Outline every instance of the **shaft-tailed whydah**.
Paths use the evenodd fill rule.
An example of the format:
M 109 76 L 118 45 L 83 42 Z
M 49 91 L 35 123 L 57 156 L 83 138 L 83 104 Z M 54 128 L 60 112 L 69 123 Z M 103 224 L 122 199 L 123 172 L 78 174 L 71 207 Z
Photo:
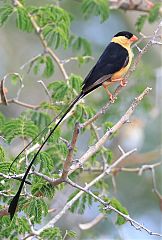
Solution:
M 56 124 L 53 129 L 51 129 L 47 137 L 36 153 L 29 165 L 23 177 L 19 188 L 16 194 L 13 198 L 10 204 L 8 211 L 12 220 L 15 213 L 21 192 L 25 181 L 32 166 L 32 165 L 43 147 L 47 141 L 54 132 L 57 127 L 58 127 L 65 117 L 77 102 L 88 94 L 96 89 L 101 86 L 103 86 L 112 101 L 113 97 L 108 88 L 108 87 L 116 82 L 120 82 L 121 86 L 125 86 L 126 84 L 125 79 L 124 81 L 124 76 L 127 72 L 130 66 L 132 61 L 133 55 L 131 48 L 132 43 L 138 40 L 136 36 L 131 33 L 126 31 L 123 31 L 116 34 L 106 48 L 95 65 L 91 70 L 84 80 L 82 85 L 82 89 L 80 93 L 72 102 L 68 108 L 63 115 Z M 32 143 L 31 141 L 21 152 L 18 156 Z

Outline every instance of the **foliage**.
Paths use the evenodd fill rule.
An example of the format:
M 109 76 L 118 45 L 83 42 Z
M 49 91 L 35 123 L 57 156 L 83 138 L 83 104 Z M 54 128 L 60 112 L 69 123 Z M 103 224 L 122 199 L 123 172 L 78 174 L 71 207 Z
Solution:
M 4 6 L 0 8 L 0 26 L 2 26 L 8 19 L 11 15 L 13 13 L 14 9 L 12 5 L 6 5 L 8 4 L 4 5 Z
M 136 29 L 139 33 L 141 31 L 146 21 L 149 21 L 147 22 L 152 23 L 156 21 L 160 18 L 159 14 L 159 10 L 162 5 L 161 3 L 155 3 L 153 7 L 151 9 L 148 14 L 143 14 L 139 16 L 136 22 Z
M 81 197 L 76 201 L 75 202 L 70 209 L 70 210 L 72 213 L 76 212 L 80 214 L 83 214 L 86 208 L 86 206 L 89 206 L 89 208 L 92 204 L 92 196 L 85 193 L 81 196 L 83 197 Z M 68 201 L 69 201 L 75 197 L 78 193 L 80 191 L 77 191 L 79 190 L 75 191 L 69 196 Z
M 40 223 L 44 214 L 45 217 L 48 213 L 48 207 L 44 200 L 40 197 L 33 197 L 30 201 L 28 207 L 27 213 L 30 218 L 33 218 L 34 222 L 39 223 Z
M 55 239 L 60 240 L 64 239 L 62 237 L 62 235 L 59 228 L 57 227 L 53 228 L 50 228 L 45 230 L 41 233 L 41 237 L 44 239 L 50 240 L 51 239 Z
M 101 22 L 105 21 L 108 17 L 109 16 L 109 12 L 108 1 L 106 0 L 83 0 L 82 7 L 83 14 L 84 14 L 86 18 L 90 16 L 91 14 L 93 15 L 100 16 Z
M 107 206 L 111 205 L 113 207 L 125 215 L 128 215 L 128 212 L 126 208 L 122 206 L 122 204 L 115 198 L 109 199 L 111 198 L 105 197 L 104 198 L 105 203 L 107 203 Z M 114 222 L 118 225 L 122 225 L 126 223 L 126 221 L 124 217 L 119 214 L 117 214 L 116 222 Z M 111 214 L 112 212 L 113 211 L 109 209 L 109 207 L 107 207 L 103 208 L 103 205 L 101 205 L 99 206 L 100 212 L 101 212 L 105 214 Z
M 6 140 L 9 143 L 14 139 L 18 137 L 27 138 L 31 138 L 33 139 L 37 134 L 38 136 L 38 128 L 33 122 L 26 119 L 22 117 L 21 117 L 17 119 L 12 119 L 7 121 L 3 124 L 2 131 L 3 135 Z
M 48 78 L 52 76 L 54 72 L 54 65 L 52 60 L 51 57 L 44 55 L 42 56 L 41 56 L 35 59 L 37 60 L 33 61 L 32 66 L 33 64 L 33 72 L 36 74 L 38 74 L 42 67 L 44 68 L 43 73 L 42 75 L 44 75 L 42 76 Z

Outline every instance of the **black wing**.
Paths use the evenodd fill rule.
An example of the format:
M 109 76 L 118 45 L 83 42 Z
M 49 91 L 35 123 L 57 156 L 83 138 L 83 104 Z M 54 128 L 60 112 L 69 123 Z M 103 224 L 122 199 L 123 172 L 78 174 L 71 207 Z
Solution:
M 101 85 L 102 83 L 103 82 L 110 78 L 111 78 L 112 75 L 117 72 L 122 68 L 128 64 L 129 58 L 128 52 L 127 49 L 126 49 L 119 44 L 112 42 L 106 47 L 106 48 L 99 59 L 96 64 L 89 73 L 86 77 L 83 83 L 83 89 L 82 87 L 83 92 L 86 92 L 86 90 L 90 90 L 92 88 L 96 88 L 96 87 Z M 101 79 L 100 80 L 100 81 L 97 80 Z

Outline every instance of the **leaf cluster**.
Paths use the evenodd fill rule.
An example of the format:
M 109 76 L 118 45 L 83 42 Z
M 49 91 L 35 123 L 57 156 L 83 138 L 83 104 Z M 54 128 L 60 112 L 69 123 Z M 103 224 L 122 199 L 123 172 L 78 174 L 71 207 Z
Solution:
M 136 22 L 135 27 L 136 25 L 136 29 L 139 33 L 141 31 L 146 21 L 150 22 L 148 23 L 153 23 L 159 19 L 160 17 L 159 11 L 162 6 L 162 4 L 160 3 L 155 3 L 153 7 L 150 10 L 148 14 L 143 14 L 139 16 Z

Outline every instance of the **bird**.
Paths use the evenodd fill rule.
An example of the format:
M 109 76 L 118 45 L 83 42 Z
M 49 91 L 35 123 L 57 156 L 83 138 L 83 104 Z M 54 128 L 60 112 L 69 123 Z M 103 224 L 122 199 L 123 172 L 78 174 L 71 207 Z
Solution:
M 81 91 L 79 95 L 72 101 L 68 108 L 56 124 L 50 131 L 48 135 L 34 156 L 29 165 L 23 177 L 18 190 L 16 194 L 11 201 L 9 206 L 8 211 L 10 215 L 10 219 L 12 220 L 15 214 L 21 192 L 29 172 L 35 160 L 45 144 L 50 137 L 63 120 L 67 114 L 71 111 L 75 104 L 88 94 L 101 86 L 105 89 L 110 99 L 113 100 L 113 96 L 107 87 L 117 82 L 119 82 L 121 86 L 126 86 L 127 82 L 125 81 L 124 77 L 130 67 L 132 61 L 133 55 L 131 48 L 131 44 L 139 39 L 134 35 L 127 31 L 122 31 L 114 35 L 111 41 L 107 46 L 94 66 L 90 71 L 83 81 Z M 30 142 L 21 152 L 16 158 L 29 146 L 33 142 Z

